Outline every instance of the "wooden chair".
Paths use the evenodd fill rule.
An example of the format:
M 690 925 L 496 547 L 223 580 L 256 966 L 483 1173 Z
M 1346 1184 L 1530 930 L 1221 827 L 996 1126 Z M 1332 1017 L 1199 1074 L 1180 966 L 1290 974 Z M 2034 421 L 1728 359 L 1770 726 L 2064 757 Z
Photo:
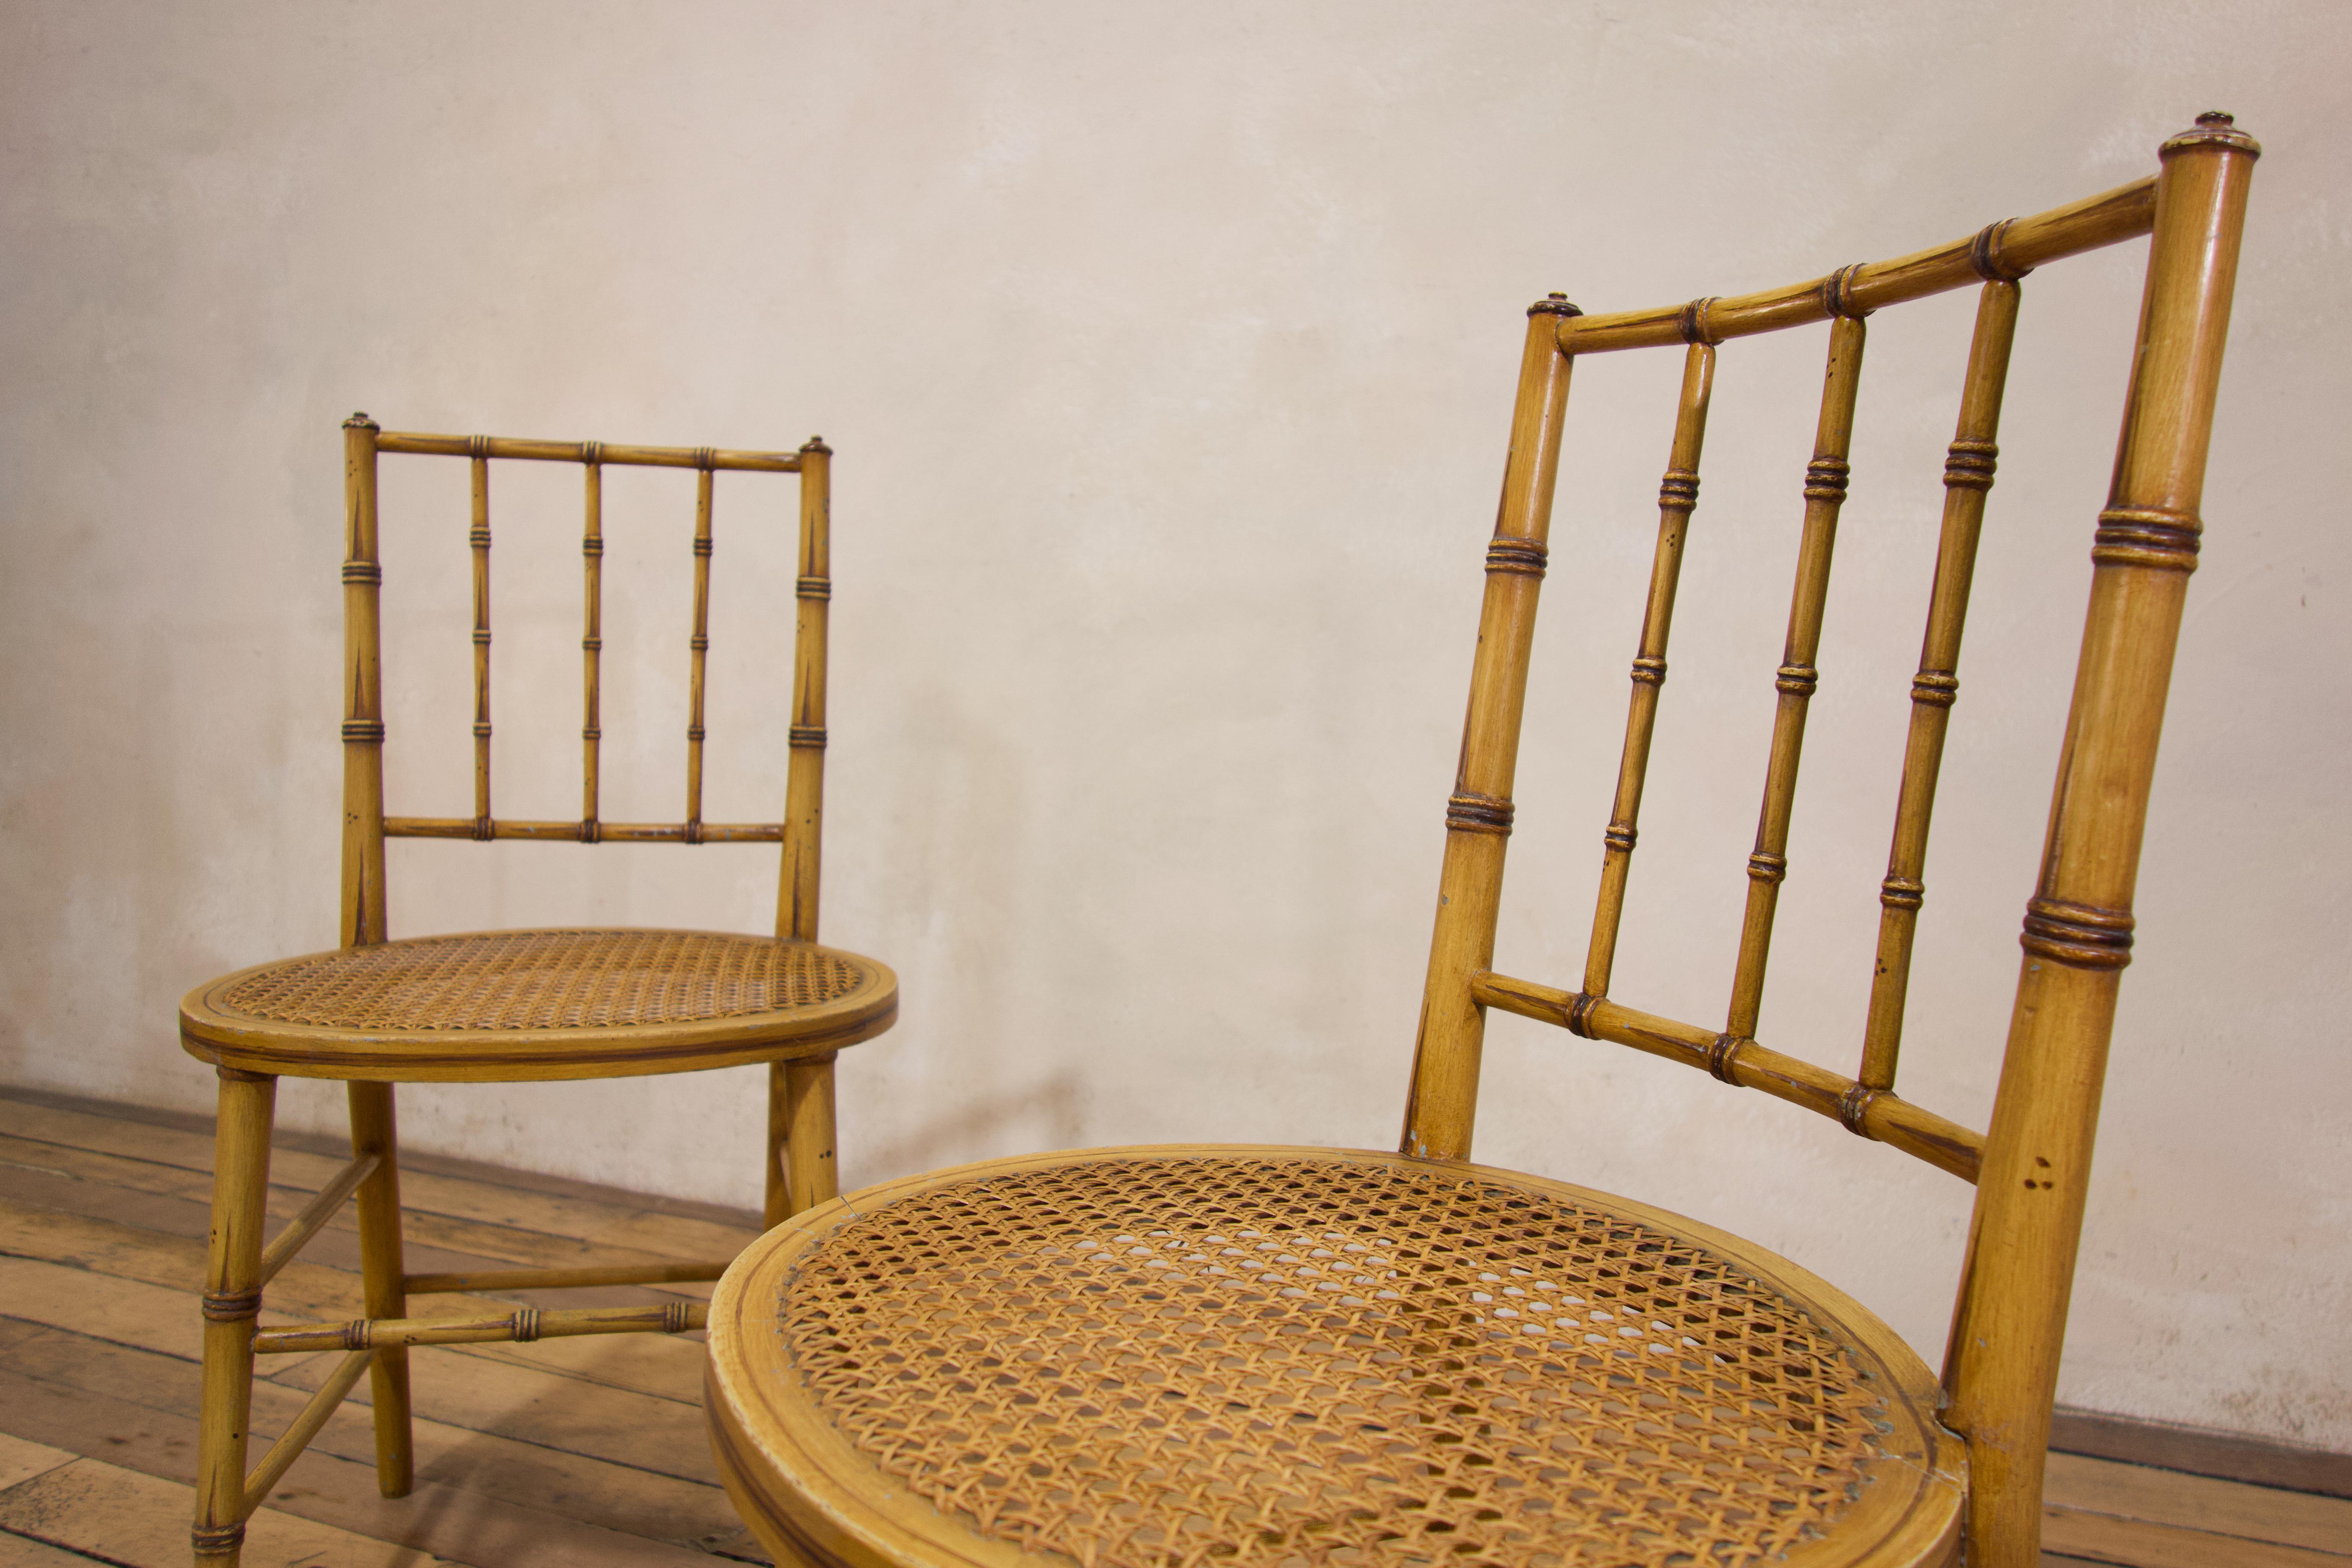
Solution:
M 346 422 L 344 817 L 340 950 L 249 968 L 196 988 L 181 1006 L 183 1045 L 220 1078 L 216 1164 L 206 1280 L 195 1561 L 236 1564 L 247 1519 L 364 1372 L 372 1380 L 379 1481 L 385 1496 L 404 1496 L 412 1480 L 406 1346 L 700 1328 L 702 1303 L 408 1319 L 412 1295 L 717 1279 L 728 1260 L 634 1267 L 406 1274 L 399 1214 L 394 1083 L 594 1079 L 771 1063 L 765 1211 L 771 1226 L 835 1195 L 834 1055 L 889 1028 L 897 1015 L 897 978 L 878 962 L 816 945 L 825 710 L 830 449 L 815 439 L 795 452 L 744 452 L 383 433 L 362 414 Z M 388 941 L 384 842 L 387 837 L 782 844 L 776 935 L 605 929 L 509 931 Z M 583 806 L 578 821 L 520 821 L 492 815 L 488 475 L 492 458 L 581 463 L 585 470 Z M 471 818 L 388 817 L 383 811 L 377 496 L 377 456 L 390 451 L 469 458 L 472 477 L 474 807 Z M 599 797 L 603 468 L 613 464 L 694 469 L 697 480 L 684 822 L 655 825 L 603 821 Z M 799 475 L 798 616 L 784 821 L 778 825 L 704 822 L 701 805 L 714 474 L 719 470 Z M 266 1248 L 261 1242 L 276 1078 L 283 1074 L 348 1081 L 354 1159 Z M 263 1287 L 356 1194 L 366 1319 L 258 1330 Z M 339 1349 L 349 1352 L 298 1419 L 247 1475 L 247 1418 L 255 1355 Z
M 1622 1564 L 2033 1564 L 2051 1404 L 2167 678 L 2199 537 L 2199 500 L 2254 142 L 2211 114 L 2164 144 L 2157 176 L 1938 248 L 1766 293 L 1591 318 L 1557 295 L 1533 307 L 1486 586 L 1402 1152 L 1188 1144 L 999 1160 L 887 1184 L 801 1215 L 745 1249 L 712 1300 L 708 1414 L 730 1494 L 780 1563 L 877 1568 L 1339 1563 Z M 1895 1067 L 1926 836 L 2022 277 L 2032 267 L 2153 231 L 2140 333 L 2110 501 L 2096 527 L 2088 617 L 2041 880 L 2024 916 L 2022 975 L 1990 1133 L 1980 1135 L 1897 1097 Z M 1981 283 L 1894 839 L 1865 1046 L 1853 1079 L 1759 1044 L 1756 1025 L 1869 311 Z M 1727 1022 L 1720 1029 L 1643 1014 L 1609 994 L 1612 959 L 1718 344 L 1827 320 L 1830 349 L 1773 741 Z M 1791 1101 L 1977 1184 L 1975 1221 L 1943 1379 L 1850 1297 L 1761 1247 L 1655 1208 L 1558 1182 L 1469 1164 L 1485 1013 L 1496 1007 L 1643 1050 Z M 1570 371 L 1583 354 L 1684 344 L 1685 366 L 1591 946 L 1580 988 L 1540 985 L 1490 970 L 1523 696 Z

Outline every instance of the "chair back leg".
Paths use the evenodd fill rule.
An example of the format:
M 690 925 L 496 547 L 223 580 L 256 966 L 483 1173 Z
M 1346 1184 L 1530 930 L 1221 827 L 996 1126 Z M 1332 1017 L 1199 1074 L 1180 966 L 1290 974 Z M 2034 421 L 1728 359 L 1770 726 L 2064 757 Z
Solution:
M 262 1242 L 276 1079 L 272 1077 L 220 1068 L 215 1174 L 203 1310 L 204 1330 L 196 1510 L 192 1539 L 197 1568 L 236 1568 L 240 1561 L 247 1513 L 245 1489 L 255 1331 L 260 1305 Z
M 767 1199 L 763 1222 L 770 1229 L 785 1219 L 839 1195 L 835 1140 L 835 1052 L 814 1058 L 774 1064 L 771 1068 Z
M 356 1191 L 356 1214 L 361 1245 L 365 1316 L 375 1321 L 405 1319 L 405 1277 L 398 1189 L 395 1085 L 355 1080 L 347 1085 L 354 1158 L 378 1154 L 380 1163 Z M 377 1349 L 370 1370 L 379 1490 L 386 1498 L 404 1497 L 412 1489 L 414 1468 L 407 1348 L 389 1346 Z

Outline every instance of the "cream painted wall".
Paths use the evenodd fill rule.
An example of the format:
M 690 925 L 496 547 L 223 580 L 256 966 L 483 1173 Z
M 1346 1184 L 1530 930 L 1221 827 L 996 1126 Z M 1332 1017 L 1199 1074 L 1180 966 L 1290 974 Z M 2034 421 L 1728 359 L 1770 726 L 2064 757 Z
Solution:
M 338 423 L 363 406 L 394 427 L 839 449 L 827 935 L 894 962 L 905 978 L 901 1026 L 845 1062 L 845 1173 L 853 1182 L 1036 1147 L 1204 1138 L 1391 1143 L 1396 1131 L 1522 310 L 1548 288 L 1607 310 L 1769 285 L 1946 238 L 2136 177 L 2195 111 L 2222 106 L 2265 142 L 2062 1395 L 2078 1405 L 2352 1447 L 2347 1173 L 2346 331 L 2351 15 L 2330 0 L 2294 5 L 16 5 L 0 20 L 0 1079 L 201 1108 L 208 1076 L 177 1052 L 178 994 L 211 973 L 332 940 L 339 644 Z M 2136 307 L 2138 246 L 2031 279 L 1935 855 L 1906 1088 L 1980 1124 L 2016 963 Z M 1968 1212 L 1961 1185 L 1832 1126 L 1679 1068 L 1499 1019 L 1489 1055 L 1480 1154 L 1618 1187 L 1759 1237 L 1859 1292 L 1933 1360 Z M 1822 333 L 1727 348 L 1618 991 L 1639 1006 L 1712 1017 L 1724 1001 L 1777 660 Z M 1856 458 L 1764 1031 L 1772 1044 L 1848 1065 L 1854 1051 L 1969 301 L 1955 297 L 1874 321 Z M 1597 862 L 1671 405 L 1672 356 L 1591 364 L 1579 374 L 1501 960 L 1535 976 L 1575 973 Z M 738 1204 L 755 1194 L 756 1072 L 552 1088 L 409 1091 L 408 1136 L 421 1146 Z M 751 849 L 405 845 L 394 848 L 395 932 L 578 918 L 761 928 L 772 855 Z M 576 476 L 501 468 L 496 479 L 502 813 L 572 810 Z M 386 459 L 395 810 L 464 811 L 466 697 L 462 466 Z M 690 485 L 683 475 L 614 475 L 614 569 L 669 574 L 615 599 L 609 645 L 614 816 L 674 812 Z M 768 810 L 779 793 L 788 488 L 721 483 L 712 720 L 715 815 Z M 291 1086 L 281 1103 L 304 1126 L 331 1124 L 332 1094 Z

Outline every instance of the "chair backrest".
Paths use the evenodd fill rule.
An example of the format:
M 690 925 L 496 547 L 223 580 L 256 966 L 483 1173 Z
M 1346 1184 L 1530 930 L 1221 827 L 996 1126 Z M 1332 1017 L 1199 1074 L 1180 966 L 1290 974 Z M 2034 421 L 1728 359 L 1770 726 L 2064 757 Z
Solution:
M 2219 113 L 2162 144 L 2158 174 L 2044 215 L 1994 224 L 1968 240 L 1769 292 L 1592 317 L 1556 295 L 1531 309 L 1498 521 L 1486 554 L 1486 585 L 1402 1143 L 1404 1153 L 1457 1161 L 1470 1154 L 1486 1009 L 1496 1007 L 1646 1051 L 1792 1101 L 1978 1184 L 1975 1215 L 1947 1360 L 1948 1419 L 1971 1448 L 1971 1562 L 2026 1563 L 2039 1525 L 2039 1483 L 2120 972 L 2130 957 L 2132 899 L 2158 733 L 2189 574 L 2196 566 L 2206 453 L 2255 143 Z M 2108 501 L 2094 533 L 2089 607 L 2039 883 L 2024 913 L 2022 968 L 1990 1131 L 1982 1135 L 1897 1097 L 1895 1083 L 1924 854 L 1956 670 L 2023 275 L 2035 267 L 2147 233 L 2152 237 L 2130 387 Z M 1759 1045 L 1756 1030 L 1847 461 L 1868 312 L 1980 282 L 1975 332 L 1948 462 L 1940 543 L 1899 792 L 1864 1047 L 1854 1078 Z M 1816 446 L 1805 471 L 1802 531 L 1763 797 L 1726 1023 L 1718 1029 L 1639 1013 L 1608 994 L 1687 523 L 1693 509 L 1717 344 L 1827 320 L 1831 331 Z M 1491 965 L 1525 688 L 1570 371 L 1581 354 L 1683 344 L 1685 367 L 1594 923 L 1581 985 L 1559 989 L 1494 973 Z
M 394 837 L 704 843 L 763 842 L 782 844 L 777 935 L 807 942 L 817 939 L 829 585 L 829 447 L 814 437 L 795 452 L 732 451 L 384 432 L 362 413 L 343 423 L 346 466 L 344 823 L 340 940 L 346 947 L 386 941 L 384 839 Z M 377 464 L 382 452 L 466 458 L 471 468 L 475 812 L 469 819 L 396 816 L 384 812 Z M 584 470 L 583 812 L 578 820 L 520 820 L 495 816 L 492 805 L 489 464 L 495 459 L 577 463 Z M 684 811 L 680 823 L 649 824 L 604 822 L 600 813 L 603 469 L 610 465 L 692 469 L 697 479 Z M 704 720 L 714 478 L 719 470 L 798 475 L 800 490 L 796 633 L 784 814 L 780 823 L 720 824 L 702 820 Z

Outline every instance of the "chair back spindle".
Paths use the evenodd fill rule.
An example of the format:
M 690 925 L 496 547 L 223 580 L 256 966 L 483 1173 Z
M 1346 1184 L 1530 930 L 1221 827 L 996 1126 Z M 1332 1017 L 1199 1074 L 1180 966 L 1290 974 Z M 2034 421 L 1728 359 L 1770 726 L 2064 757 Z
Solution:
M 341 931 L 346 947 L 385 942 L 384 838 L 566 839 L 580 842 L 778 842 L 784 851 L 777 924 L 780 936 L 814 941 L 821 830 L 829 450 L 816 438 L 798 452 L 732 451 L 384 432 L 362 414 L 345 423 L 346 489 L 345 616 L 346 668 L 344 868 Z M 387 816 L 383 799 L 377 464 L 383 452 L 466 458 L 470 465 L 474 810 L 470 818 Z M 574 462 L 583 468 L 582 810 L 576 822 L 500 818 L 492 797 L 490 464 L 496 460 Z M 689 634 L 685 811 L 677 824 L 604 821 L 601 791 L 601 693 L 604 468 L 614 465 L 694 469 L 696 474 L 691 630 Z M 722 469 L 800 475 L 798 625 L 785 821 L 741 824 L 705 821 L 703 798 L 715 473 Z
M 1977 1184 L 1976 1207 L 1945 1367 L 1948 1422 L 1970 1447 L 1969 1562 L 2027 1568 L 2036 1560 L 2041 1473 L 2120 972 L 2130 957 L 2134 883 L 2188 575 L 2196 566 L 2205 460 L 2252 166 L 2261 149 L 2224 115 L 2164 143 L 2157 176 L 2049 213 L 1990 226 L 1970 239 L 1762 294 L 1592 317 L 1554 295 L 1531 309 L 1498 521 L 1486 552 L 1486 582 L 1402 1143 L 1403 1154 L 1459 1162 L 1471 1153 L 1486 1010 L 1496 1007 L 1651 1053 L 1798 1104 Z M 2151 237 L 2138 338 L 2109 498 L 2095 535 L 2090 600 L 2040 879 L 2024 917 L 2021 979 L 1990 1132 L 1980 1134 L 1901 1099 L 1895 1089 L 1927 845 L 2024 277 L 2033 268 L 2141 235 Z M 1719 345 L 1735 338 L 1827 321 L 1830 340 L 1765 781 L 1727 1017 L 1720 1031 L 1634 1010 L 1609 994 Z M 1859 1069 L 1853 1079 L 1757 1042 L 1766 975 L 1843 503 L 1870 312 L 1974 283 L 1979 294 L 1954 437 L 1944 466 L 1942 520 L 1906 742 Z M 1580 355 L 1681 342 L 1686 353 L 1582 986 L 1574 992 L 1494 973 L 1491 968 L 1527 678 L 1571 370 Z

